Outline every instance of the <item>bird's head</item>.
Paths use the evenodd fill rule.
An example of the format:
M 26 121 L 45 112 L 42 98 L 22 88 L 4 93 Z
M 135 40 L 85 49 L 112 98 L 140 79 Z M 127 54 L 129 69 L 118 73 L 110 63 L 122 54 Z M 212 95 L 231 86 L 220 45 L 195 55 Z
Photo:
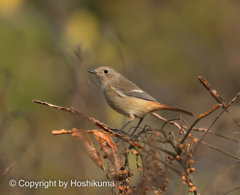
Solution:
M 103 87 L 110 83 L 112 81 L 119 76 L 119 73 L 114 69 L 110 67 L 104 66 L 97 68 L 94 70 L 88 70 L 89 73 L 95 74 L 100 81 Z

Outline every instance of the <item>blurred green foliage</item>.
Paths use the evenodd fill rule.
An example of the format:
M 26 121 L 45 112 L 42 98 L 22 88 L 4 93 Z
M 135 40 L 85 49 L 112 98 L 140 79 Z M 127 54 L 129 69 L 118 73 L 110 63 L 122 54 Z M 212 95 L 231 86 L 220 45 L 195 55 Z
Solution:
M 105 180 L 105 174 L 93 164 L 75 141 L 68 136 L 52 136 L 51 131 L 57 129 L 70 129 L 74 127 L 88 129 L 96 128 L 90 124 L 67 113 L 32 103 L 33 98 L 63 106 L 75 107 L 87 114 L 117 128 L 121 126 L 123 118 L 108 107 L 102 96 L 99 84 L 86 71 L 102 65 L 114 67 L 161 102 L 188 110 L 198 114 L 210 109 L 216 103 L 199 83 L 197 79 L 199 75 L 205 77 L 220 94 L 226 102 L 230 101 L 240 89 L 239 75 L 240 69 L 240 1 L 209 0 L 195 1 L 186 0 L 182 1 L 174 0 L 161 1 L 153 0 L 127 1 L 67 0 L 54 1 L 0 0 L 0 118 L 1 122 L 0 137 L 0 174 L 13 163 L 19 163 L 0 180 L 0 187 L 3 194 L 67 194 L 95 194 L 100 191 L 106 194 L 111 189 L 84 188 L 68 188 L 64 190 L 60 188 L 55 188 L 31 190 L 20 188 L 12 188 L 8 186 L 8 181 L 12 178 L 23 178 L 27 180 L 41 180 L 56 179 L 69 180 L 74 179 L 83 180 L 88 179 Z M 197 183 L 203 194 L 211 194 L 215 186 L 211 185 L 221 173 L 225 172 L 235 162 L 228 159 L 219 161 L 223 155 L 211 150 L 203 148 L 195 158 L 201 158 L 196 166 Z M 230 118 L 226 114 L 224 123 L 219 124 L 215 130 L 220 131 L 227 130 L 227 134 L 232 135 L 236 131 L 236 127 Z M 182 187 L 181 182 L 177 185 L 172 184 L 171 192 L 186 193 L 186 188 Z M 224 140 L 212 139 L 208 138 L 210 143 L 224 145 Z M 240 117 L 236 101 L 233 110 L 236 117 Z M 172 113 L 160 112 L 165 116 L 170 118 L 178 117 Z M 235 185 L 232 180 L 228 187 L 218 190 L 224 192 Z M 236 146 L 230 146 L 225 148 L 236 153 Z M 208 127 L 209 123 L 214 117 L 210 117 L 203 126 Z M 230 124 L 231 129 L 223 129 L 225 123 Z M 234 181 L 240 181 L 238 175 Z M 149 124 L 150 118 L 144 122 Z M 190 123 L 194 120 L 188 117 Z M 133 185 L 138 183 L 137 179 Z

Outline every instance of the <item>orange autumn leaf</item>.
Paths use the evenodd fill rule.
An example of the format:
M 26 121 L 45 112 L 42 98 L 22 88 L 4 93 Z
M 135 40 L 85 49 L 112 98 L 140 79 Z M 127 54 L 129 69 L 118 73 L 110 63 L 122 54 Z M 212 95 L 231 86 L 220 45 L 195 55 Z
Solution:
M 115 166 L 117 173 L 120 169 L 121 161 L 119 155 L 118 150 L 110 135 L 97 131 L 95 131 L 94 134 L 95 137 L 99 143 L 103 151 L 112 164 Z
M 91 140 L 88 134 L 85 130 L 78 130 L 74 128 L 72 136 L 80 142 L 84 149 L 84 150 L 89 156 L 95 164 L 103 170 L 105 170 L 104 162 L 103 161 L 100 157 L 100 155 L 99 153 L 93 145 Z

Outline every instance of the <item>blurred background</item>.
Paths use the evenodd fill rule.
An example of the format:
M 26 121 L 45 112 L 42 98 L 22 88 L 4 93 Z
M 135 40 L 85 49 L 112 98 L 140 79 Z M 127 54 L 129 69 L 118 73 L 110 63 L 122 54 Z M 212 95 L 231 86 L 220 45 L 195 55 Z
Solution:
M 50 131 L 54 130 L 78 128 L 83 129 L 96 129 L 93 125 L 71 114 L 31 102 L 35 99 L 62 106 L 74 107 L 95 118 L 116 128 L 120 128 L 126 119 L 111 109 L 106 103 L 103 97 L 100 86 L 94 75 L 88 74 L 87 70 L 96 68 L 103 65 L 113 67 L 154 97 L 162 103 L 188 110 L 198 115 L 210 109 L 217 103 L 199 82 L 197 77 L 202 76 L 210 82 L 212 88 L 217 90 L 227 104 L 240 90 L 240 1 L 208 0 L 196 1 L 160 0 L 138 1 L 60 0 L 56 1 L 46 0 L 0 0 L 0 175 L 13 163 L 17 162 L 16 166 L 0 179 L 1 194 L 109 194 L 111 189 L 91 187 L 86 188 L 68 187 L 64 189 L 59 187 L 30 189 L 17 187 L 13 188 L 8 185 L 10 179 L 19 179 L 39 181 L 44 180 L 106 180 L 104 172 L 96 166 L 82 150 L 79 144 L 69 135 L 53 136 Z M 200 146 L 194 157 L 196 170 L 193 175 L 201 194 L 220 194 L 239 186 L 240 176 L 236 173 L 240 171 L 239 164 L 231 168 L 237 161 L 214 150 Z M 240 139 L 239 128 L 229 115 L 225 113 L 213 127 L 213 131 Z M 238 144 L 209 134 L 205 141 L 240 157 Z M 180 178 L 172 173 L 167 194 L 186 194 L 188 186 L 182 186 Z M 208 128 L 221 109 L 200 122 L 197 126 Z M 143 123 L 159 128 L 163 123 L 150 116 Z M 239 106 L 239 99 L 230 107 L 236 119 L 240 119 Z M 166 111 L 157 112 L 168 119 L 178 118 L 180 114 Z M 131 185 L 137 185 L 139 180 L 137 171 Z M 190 125 L 196 119 L 185 115 L 183 115 Z M 197 133 L 196 137 L 200 137 L 203 133 Z M 98 144 L 94 141 L 95 146 L 99 149 Z M 236 190 L 230 194 L 238 194 Z M 174 127 L 173 131 L 178 132 Z

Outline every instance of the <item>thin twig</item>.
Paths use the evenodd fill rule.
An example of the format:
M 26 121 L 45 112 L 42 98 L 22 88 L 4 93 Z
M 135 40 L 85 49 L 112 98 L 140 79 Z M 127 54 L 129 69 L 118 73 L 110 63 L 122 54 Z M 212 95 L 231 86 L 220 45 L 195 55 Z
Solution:
M 67 130 L 61 129 L 63 130 L 56 130 L 52 131 L 52 134 L 55 135 L 68 134 L 70 134 L 75 133 L 71 130 Z
M 193 184 L 196 188 L 195 192 L 194 190 L 194 195 L 200 195 L 200 194 L 197 188 L 196 183 L 193 179 L 193 178 L 192 174 L 189 174 L 188 177 L 189 182 L 193 183 Z
M 208 133 L 212 127 L 220 117 L 227 109 L 240 95 L 240 91 L 230 102 L 218 115 L 207 130 L 203 136 L 202 136 L 200 140 L 195 147 L 193 151 L 193 153 L 195 152 L 199 145 L 202 141 L 204 138 Z
M 17 163 L 16 162 L 14 163 L 6 169 L 4 173 L 0 176 L 0 178 L 6 174 L 10 169 L 14 167 Z
M 169 165 L 169 164 L 164 161 L 158 157 L 153 153 L 151 151 L 147 150 L 143 147 L 141 148 L 142 150 L 143 151 L 147 153 L 153 157 L 155 157 L 153 158 L 163 163 L 164 165 L 172 170 L 180 176 L 182 176 L 182 173 L 174 167 Z
M 229 140 L 234 142 L 239 143 L 239 140 L 237 140 L 233 138 L 219 133 L 213 132 L 210 130 L 208 133 L 221 137 Z M 208 130 L 205 128 L 198 128 L 194 127 L 193 130 L 196 131 L 202 132 L 206 132 Z
M 229 156 L 238 160 L 240 160 L 240 158 L 238 158 L 238 157 L 233 155 L 229 153 L 214 146 L 202 141 L 201 143 L 204 145 L 216 150 Z
M 222 106 L 223 108 L 228 107 L 226 103 L 224 103 L 222 99 L 216 90 L 212 90 L 210 85 L 208 81 L 204 78 L 200 76 L 199 77 L 198 76 L 199 80 L 208 91 L 210 91 L 211 96 L 219 103 L 223 105 Z M 240 124 L 233 116 L 231 112 L 230 108 L 227 108 L 226 112 L 228 113 L 237 124 L 239 127 L 240 125 Z
M 37 100 L 33 100 L 33 102 L 43 105 L 44 105 L 54 108 L 65 111 L 69 112 L 73 114 L 75 114 L 82 117 L 83 118 L 84 118 L 89 121 L 91 121 L 90 117 L 88 117 L 80 111 L 78 111 L 78 110 L 74 108 L 70 108 L 59 106 L 45 102 L 44 102 Z
M 240 161 L 237 162 L 230 167 L 227 172 L 231 171 L 232 170 L 239 164 L 240 164 Z
M 227 180 L 223 178 L 228 176 L 226 175 L 228 175 L 230 171 L 235 171 L 233 170 L 240 162 L 239 160 L 238 162 L 234 163 L 221 177 L 220 176 L 216 184 L 216 186 L 214 190 L 214 194 L 216 194 L 218 189 L 222 184 L 222 182 L 225 182 Z M 229 193 L 228 191 L 227 193 Z
M 237 187 L 233 189 L 229 191 L 228 191 L 222 195 L 225 195 L 236 190 L 240 190 L 240 187 Z
M 196 145 L 193 151 L 193 154 L 195 152 L 199 145 L 205 137 L 216 122 L 224 112 L 226 109 L 227 108 L 223 109 L 219 115 L 217 116 L 208 129 L 204 134 Z
M 239 143 L 239 141 L 231 137 L 217 133 L 213 132 L 210 129 L 209 133 L 212 134 L 213 134 L 220 137 L 233 141 L 237 143 Z M 174 125 L 175 126 L 180 130 L 180 129 L 184 130 L 182 128 L 187 129 L 189 128 L 185 125 L 184 124 L 181 129 L 181 126 L 181 125 L 175 121 L 171 121 L 173 120 L 169 121 L 169 125 L 170 124 Z M 207 130 L 207 128 L 201 127 L 193 127 L 192 129 L 193 131 L 206 132 Z M 161 120 L 165 122 L 167 122 L 168 120 L 161 116 L 156 113 L 153 112 L 152 115 Z M 187 132 L 183 131 L 184 134 Z
M 86 116 L 83 112 L 80 111 L 75 108 L 72 107 L 70 108 L 59 106 L 45 102 L 44 102 L 37 100 L 33 100 L 33 102 L 43 105 L 44 105 L 54 108 L 61 110 L 77 115 L 90 122 L 91 122 L 96 125 L 96 124 L 100 124 L 100 122 L 91 117 Z M 103 125 L 109 128 L 107 129 L 113 129 L 113 128 L 105 124 Z M 96 123 L 97 122 L 99 123 Z
M 170 121 L 163 117 L 154 112 L 150 114 L 157 118 L 165 122 L 169 121 L 169 123 L 177 127 L 179 130 L 183 128 L 179 125 L 181 124 L 178 124 L 178 123 L 174 121 Z
M 203 114 L 199 115 L 198 117 L 190 127 L 186 134 L 184 136 L 180 143 L 183 144 L 185 140 L 186 139 L 193 128 L 199 121 L 207 116 L 213 112 L 221 106 L 221 104 L 217 104 L 219 105 L 214 105 L 216 106 L 212 107 L 212 109 L 208 111 Z
M 152 147 L 154 147 L 154 149 L 157 149 L 167 154 L 172 156 L 172 157 L 176 158 L 176 156 L 177 154 L 167 150 L 159 147 L 155 145 L 148 142 L 145 142 L 143 139 L 142 141 L 140 140 L 137 141 L 143 143 Z

